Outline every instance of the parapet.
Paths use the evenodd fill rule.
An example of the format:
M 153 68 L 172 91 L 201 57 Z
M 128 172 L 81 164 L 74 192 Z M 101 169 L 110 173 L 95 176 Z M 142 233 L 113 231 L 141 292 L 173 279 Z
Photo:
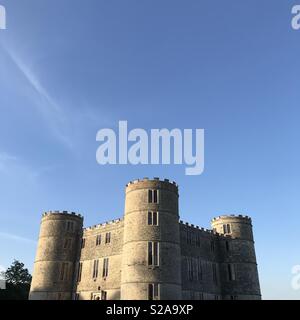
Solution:
M 219 238 L 229 240 L 234 238 L 232 235 L 224 234 L 219 233 L 214 231 L 214 230 L 201 227 L 200 227 L 197 225 L 191 224 L 187 222 L 183 222 L 182 220 L 179 220 L 179 224 L 186 227 L 190 228 L 195 231 L 198 232 L 200 232 L 208 236 L 212 236 L 219 239 Z
M 146 177 L 142 179 L 137 179 L 129 182 L 126 186 L 127 187 L 132 184 L 135 184 L 143 182 L 147 182 L 150 181 L 148 182 L 155 181 L 153 182 L 157 181 L 159 182 L 171 184 L 176 186 L 177 187 L 178 187 L 177 183 L 175 181 L 171 181 L 168 179 L 161 180 L 160 178 L 156 177 L 152 178 L 154 179 L 148 179 L 150 178 Z
M 220 216 L 215 218 L 211 220 L 211 224 L 213 229 L 220 234 L 229 234 L 232 238 L 243 239 L 251 241 L 253 241 L 252 222 L 251 218 L 249 216 L 243 215 L 222 215 Z M 230 225 L 230 229 L 225 229 L 224 225 L 226 225 L 228 224 Z
M 216 217 L 211 220 L 212 223 L 217 222 L 219 220 L 225 220 L 230 219 L 243 220 L 249 223 L 251 223 L 251 221 L 252 221 L 250 216 L 244 215 L 222 215 L 217 217 Z
M 205 232 L 209 234 L 213 234 L 214 233 L 212 229 L 208 229 L 201 227 L 200 227 L 197 225 L 191 224 L 187 222 L 185 222 L 181 220 L 179 220 L 179 224 L 183 225 L 190 228 L 200 231 Z
M 102 223 L 94 225 L 89 227 L 83 228 L 84 231 L 86 231 L 102 228 L 112 225 L 116 225 L 123 221 L 123 218 L 118 218 L 120 219 L 116 219 L 112 220 Z
M 43 218 L 49 216 L 58 215 L 62 216 L 78 218 L 83 219 L 83 216 L 81 214 L 69 211 L 60 211 L 56 210 L 58 211 L 50 211 L 44 212 L 42 216 Z
M 155 186 L 159 188 L 163 188 L 171 190 L 177 193 L 178 193 L 178 186 L 176 182 L 175 181 L 171 181 L 168 179 L 161 179 L 157 177 L 152 178 L 154 179 L 148 179 L 150 178 L 146 177 L 142 179 L 138 179 L 131 181 L 127 184 L 126 183 L 126 188 L 135 189 L 135 188 L 139 188 L 139 186 L 142 186 L 146 188 L 148 187 Z

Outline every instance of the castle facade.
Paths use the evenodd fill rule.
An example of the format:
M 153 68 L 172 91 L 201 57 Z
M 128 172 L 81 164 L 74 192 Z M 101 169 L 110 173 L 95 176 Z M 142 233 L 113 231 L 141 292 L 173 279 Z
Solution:
M 157 178 L 150 180 L 146 178 L 130 182 L 126 187 L 125 212 L 123 218 L 90 227 L 83 228 L 83 219 L 81 215 L 64 211 L 45 212 L 42 218 L 33 276 L 29 298 L 33 300 L 160 300 L 176 299 L 209 300 L 261 299 L 260 289 L 253 236 L 251 217 L 239 215 L 220 216 L 211 220 L 211 231 L 179 220 L 178 199 L 178 185 L 166 179 L 162 181 Z

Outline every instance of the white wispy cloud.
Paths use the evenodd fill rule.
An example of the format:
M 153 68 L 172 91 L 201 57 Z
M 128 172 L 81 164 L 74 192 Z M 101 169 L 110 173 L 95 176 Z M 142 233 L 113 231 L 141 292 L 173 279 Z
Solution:
M 33 102 L 38 110 L 43 116 L 46 122 L 47 122 L 53 133 L 60 141 L 68 147 L 72 149 L 73 144 L 70 138 L 63 130 L 67 125 L 67 118 L 62 108 L 49 93 L 46 89 L 42 84 L 34 72 L 15 52 L 4 46 L 2 46 L 14 64 L 30 85 L 34 91 L 37 97 L 32 97 Z
M 15 176 L 19 179 L 22 179 L 23 183 L 26 181 L 27 183 L 31 183 L 31 186 L 37 183 L 39 178 L 44 175 L 49 173 L 56 169 L 57 169 L 58 165 L 52 165 L 37 167 L 38 166 L 33 167 L 24 162 L 21 158 L 11 154 L 0 150 L 0 174 L 9 175 L 10 177 Z
M 21 242 L 25 243 L 23 242 L 34 244 L 36 244 L 36 241 L 14 234 L 3 232 L 0 231 L 0 237 L 5 239 L 15 241 Z
M 115 125 L 115 116 L 112 111 L 105 106 L 96 108 L 94 102 L 85 101 L 84 96 L 80 101 L 80 106 L 71 109 L 67 102 L 73 97 L 63 97 L 63 102 L 58 101 L 49 91 L 45 86 L 41 80 L 40 73 L 31 65 L 29 60 L 24 57 L 16 50 L 12 49 L 10 45 L 0 42 L 0 47 L 6 54 L 13 64 L 18 73 L 18 77 L 23 81 L 27 96 L 35 110 L 39 113 L 45 123 L 51 134 L 55 137 L 74 154 L 78 153 L 78 144 L 82 143 L 82 138 L 86 137 L 88 130 L 97 126 L 108 127 Z M 19 89 L 24 93 L 24 88 Z

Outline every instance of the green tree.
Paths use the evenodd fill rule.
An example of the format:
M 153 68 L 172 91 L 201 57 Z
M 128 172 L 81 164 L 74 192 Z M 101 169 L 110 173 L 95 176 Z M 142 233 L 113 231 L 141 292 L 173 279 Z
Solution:
M 4 272 L 2 272 L 2 276 L 6 281 L 6 290 L 0 290 L 0 299 L 11 300 L 27 300 L 30 288 L 31 280 L 32 278 L 27 268 L 25 268 L 24 264 L 18 260 L 14 260 L 11 266 Z
M 30 284 L 32 278 L 27 268 L 24 268 L 24 264 L 18 260 L 14 260 L 12 264 L 7 270 L 5 273 L 5 278 L 6 282 L 12 284 L 16 285 L 21 284 Z

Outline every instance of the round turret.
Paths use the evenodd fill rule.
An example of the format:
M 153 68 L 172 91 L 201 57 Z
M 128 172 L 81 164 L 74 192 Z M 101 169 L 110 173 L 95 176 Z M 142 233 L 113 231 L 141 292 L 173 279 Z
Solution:
M 29 299 L 34 300 L 63 300 L 72 299 L 74 274 L 76 260 L 78 253 L 82 231 L 83 221 L 83 217 L 73 212 L 61 211 L 51 211 L 43 214 L 41 225 L 37 251 Z
M 245 299 L 250 300 L 257 299 L 261 299 L 260 289 L 256 259 L 253 237 L 252 224 L 251 218 L 247 216 L 237 215 L 225 215 L 212 219 L 211 224 L 215 233 L 219 234 L 220 244 L 220 271 L 222 282 L 223 299 Z
M 178 187 L 175 183 L 168 180 L 161 181 L 157 178 L 150 180 L 146 179 L 130 182 L 126 187 L 126 193 L 124 223 L 124 237 L 121 282 L 121 300 L 146 300 L 181 299 L 181 259 L 179 228 L 178 201 Z
M 220 234 L 228 234 L 235 238 L 246 239 L 253 242 L 252 222 L 250 217 L 241 215 L 223 215 L 212 219 L 211 224 L 214 231 Z M 229 230 L 226 229 L 229 224 Z

